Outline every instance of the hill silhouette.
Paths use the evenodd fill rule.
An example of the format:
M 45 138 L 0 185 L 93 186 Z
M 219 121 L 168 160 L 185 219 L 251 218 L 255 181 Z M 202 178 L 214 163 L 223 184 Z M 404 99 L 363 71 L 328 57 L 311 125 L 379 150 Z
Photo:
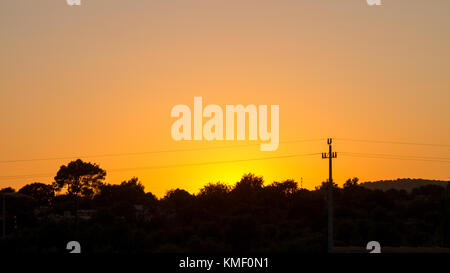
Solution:
M 395 180 L 384 180 L 368 182 L 364 182 L 359 185 L 372 190 L 382 190 L 384 191 L 392 189 L 399 190 L 405 190 L 409 192 L 416 188 L 419 188 L 423 186 L 433 185 L 440 186 L 445 188 L 450 181 L 435 180 L 419 179 L 403 178 L 399 178 Z

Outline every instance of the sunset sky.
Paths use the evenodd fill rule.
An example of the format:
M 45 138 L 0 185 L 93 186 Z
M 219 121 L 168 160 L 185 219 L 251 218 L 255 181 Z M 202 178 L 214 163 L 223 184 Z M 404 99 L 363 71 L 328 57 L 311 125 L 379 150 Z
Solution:
M 328 163 L 319 155 L 277 158 L 281 156 L 327 152 L 326 137 L 336 138 L 333 143 L 338 156 L 334 163 L 334 180 L 341 185 L 347 178 L 356 176 L 365 181 L 406 177 L 450 180 L 450 0 L 383 0 L 383 6 L 368 6 L 365 0 L 241 0 L 237 1 L 223 0 L 83 0 L 80 7 L 69 7 L 64 0 L 2 0 L 0 8 L 0 188 L 11 186 L 17 189 L 31 182 L 51 183 L 59 167 L 77 158 L 97 163 L 107 171 L 107 183 L 118 183 L 137 175 L 148 190 L 160 197 L 171 188 L 182 188 L 195 193 L 206 183 L 222 181 L 232 185 L 245 173 L 251 172 L 264 177 L 266 183 L 292 178 L 299 182 L 303 176 L 303 186 L 312 189 L 328 177 Z M 175 119 L 170 117 L 172 106 L 186 104 L 193 108 L 193 96 L 203 96 L 203 104 L 280 105 L 280 145 L 276 152 L 261 152 L 258 141 L 173 141 L 170 128 Z M 381 141 L 441 144 L 441 146 L 356 142 L 344 139 L 363 139 Z M 403 155 L 402 159 L 352 157 L 346 153 Z M 241 161 L 267 157 L 273 159 Z

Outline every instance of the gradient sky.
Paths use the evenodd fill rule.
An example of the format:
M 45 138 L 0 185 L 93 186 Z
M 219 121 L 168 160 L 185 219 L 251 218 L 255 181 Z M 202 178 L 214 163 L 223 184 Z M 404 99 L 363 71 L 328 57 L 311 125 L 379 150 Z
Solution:
M 276 152 L 260 152 L 258 142 L 193 142 L 172 140 L 170 109 L 177 104 L 193 105 L 193 96 L 203 96 L 203 104 L 280 104 L 280 141 L 322 139 L 329 137 L 450 144 L 450 0 L 383 0 L 383 6 L 369 7 L 364 0 L 270 0 L 149 0 L 82 0 L 81 7 L 69 7 L 64 0 L 1 0 L 0 8 L 0 161 L 61 157 L 65 159 L 21 162 L 0 162 L 0 188 L 10 186 L 17 188 L 35 181 L 50 183 L 60 166 L 78 157 L 101 165 L 107 172 L 107 182 L 116 183 L 138 176 L 148 190 L 161 197 L 168 189 L 180 187 L 196 193 L 205 183 L 220 181 L 233 184 L 246 172 L 264 176 L 266 183 L 292 178 L 298 181 L 303 177 L 303 186 L 311 189 L 327 178 L 329 165 L 319 155 L 313 156 L 207 165 L 151 169 L 146 167 L 257 158 L 327 151 L 326 140 L 281 144 Z M 449 158 L 450 147 L 397 145 L 335 141 L 335 150 L 339 153 L 334 165 L 334 180 L 341 185 L 347 178 L 356 176 L 365 181 L 403 177 L 450 180 L 450 163 L 444 162 L 345 157 L 338 152 L 374 153 Z M 198 148 L 201 150 L 107 157 L 85 157 L 95 155 Z M 204 149 L 204 147 L 230 146 L 225 149 Z M 238 147 L 233 146 L 253 143 L 253 146 Z

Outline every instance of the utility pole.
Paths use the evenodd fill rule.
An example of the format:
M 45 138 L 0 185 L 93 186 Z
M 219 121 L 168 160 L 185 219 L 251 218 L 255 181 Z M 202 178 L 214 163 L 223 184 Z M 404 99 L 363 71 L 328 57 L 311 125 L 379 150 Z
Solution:
M 329 158 L 329 177 L 328 181 L 329 185 L 328 190 L 328 252 L 331 253 L 333 248 L 333 189 L 332 168 L 332 159 L 337 157 L 337 153 L 336 152 L 332 152 L 332 138 L 328 138 L 327 141 L 328 146 L 329 144 L 329 152 L 327 153 L 322 153 L 322 158 L 325 159 Z

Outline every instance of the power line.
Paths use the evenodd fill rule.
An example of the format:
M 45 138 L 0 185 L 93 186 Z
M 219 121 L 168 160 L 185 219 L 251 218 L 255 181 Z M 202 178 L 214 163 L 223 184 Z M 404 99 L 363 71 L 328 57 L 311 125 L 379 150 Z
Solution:
M 226 146 L 203 147 L 197 148 L 175 149 L 163 150 L 159 150 L 139 152 L 117 153 L 104 154 L 90 155 L 81 155 L 58 157 L 39 158 L 25 159 L 0 160 L 0 164 L 10 163 L 27 162 L 41 161 L 62 160 L 68 160 L 76 158 L 91 158 L 114 157 L 126 156 L 141 155 L 150 154 L 171 153 L 184 152 L 197 151 L 219 149 L 225 149 L 234 148 L 249 147 L 253 146 L 260 145 L 260 143 L 253 143 L 249 144 Z M 280 143 L 292 143 L 309 142 L 320 141 L 324 139 L 306 139 L 304 140 L 298 140 L 280 141 Z
M 387 144 L 406 145 L 426 146 L 439 147 L 450 147 L 450 145 L 444 144 L 427 143 L 411 142 L 392 141 L 376 140 L 359 139 L 341 138 L 335 138 L 336 140 L 354 142 L 361 142 L 370 143 Z
M 141 152 L 108 154 L 91 155 L 68 157 L 62 157 L 42 158 L 28 159 L 8 160 L 0 161 L 0 163 L 6 163 L 32 161 L 57 160 L 79 158 L 110 157 L 115 156 L 140 155 L 149 154 L 196 151 L 245 147 L 260 145 L 260 143 L 253 143 L 249 144 L 227 146 L 205 147 L 184 149 L 160 150 Z M 266 157 L 247 159 L 229 160 L 209 162 L 178 164 L 153 166 L 113 169 L 107 172 L 118 172 L 134 170 L 145 170 L 182 167 L 221 164 L 240 162 L 277 159 L 321 154 L 319 153 L 311 153 L 309 154 L 295 154 L 279 156 Z M 346 152 L 340 152 L 343 156 L 366 158 L 388 159 L 421 161 L 428 162 L 437 162 L 450 163 L 450 158 L 442 157 L 431 157 L 407 155 L 384 154 L 368 153 Z M 420 145 L 446 147 L 450 145 L 403 142 L 381 141 L 372 140 L 346 139 L 338 138 L 338 140 L 349 141 L 384 143 L 410 145 Z M 40 174 L 28 174 L 18 175 L 0 176 L 0 180 L 26 179 L 29 178 L 45 177 L 53 175 L 52 173 Z M 324 140 L 325 139 L 306 139 L 302 140 L 297 140 L 283 141 L 279 143 L 285 143 L 308 142 Z
M 222 149 L 236 148 L 249 147 L 253 146 L 260 145 L 260 143 L 250 143 L 252 144 L 247 144 L 227 146 L 203 147 L 195 148 L 177 149 L 159 150 L 139 152 L 112 153 L 106 154 L 80 155 L 57 157 L 37 158 L 4 160 L 0 160 L 0 164 L 12 163 L 25 162 L 46 161 L 59 160 L 69 160 L 75 158 L 94 158 L 113 157 L 128 156 L 141 155 L 152 154 L 169 153 L 186 152 L 207 150 Z M 377 140 L 355 139 L 345 138 L 334 138 L 337 140 L 343 141 L 358 142 L 375 143 L 386 144 L 409 145 L 427 146 L 442 147 L 450 147 L 450 145 L 442 144 L 433 144 L 427 143 L 409 142 L 389 141 Z M 321 141 L 326 139 L 324 137 L 319 139 L 310 139 L 298 140 L 282 141 L 279 143 L 291 143 L 308 142 Z
M 137 170 L 147 170 L 169 168 L 185 167 L 194 166 L 215 165 L 219 164 L 236 163 L 241 162 L 256 161 L 267 160 L 288 158 L 306 156 L 318 155 L 321 153 L 310 153 L 306 154 L 295 154 L 276 156 L 255 158 L 247 159 L 229 160 L 206 162 L 178 164 L 163 165 L 151 166 L 138 167 L 128 168 L 112 169 L 107 172 L 119 172 Z M 24 175 L 0 176 L 0 180 L 9 180 L 22 178 L 26 178 L 45 177 L 53 174 L 27 174 Z
M 308 154 L 296 154 L 277 156 L 265 157 L 248 159 L 228 160 L 208 162 L 192 163 L 181 164 L 163 165 L 158 166 L 138 167 L 129 168 L 113 169 L 109 171 L 116 172 L 135 170 L 146 170 L 155 169 L 172 168 L 181 167 L 196 166 L 211 165 L 231 163 L 245 162 L 252 161 L 256 161 L 276 159 L 280 159 L 305 156 L 319 155 L 321 153 L 310 153 Z
M 441 160 L 449 160 L 450 162 L 450 158 L 444 157 L 430 157 L 424 156 L 406 155 L 388 154 L 381 153 L 383 154 L 377 153 L 368 153 L 350 152 L 339 152 L 343 154 L 362 155 L 380 156 L 385 157 L 395 157 L 414 158 L 424 159 Z
M 277 156 L 256 158 L 246 159 L 230 160 L 207 162 L 194 163 L 176 164 L 164 165 L 152 166 L 138 167 L 128 168 L 112 169 L 107 172 L 119 172 L 135 170 L 148 170 L 157 169 L 172 168 L 194 166 L 211 165 L 231 163 L 265 160 L 288 158 L 294 157 L 305 156 L 309 156 L 321 154 L 322 153 L 310 153 L 308 154 L 296 154 Z M 406 160 L 430 162 L 437 162 L 450 163 L 450 158 L 438 157 L 427 157 L 406 155 L 384 154 L 363 153 L 349 152 L 340 152 L 341 155 L 352 157 L 366 158 L 383 159 Z M 42 173 L 40 174 L 28 174 L 18 175 L 0 176 L 0 180 L 10 180 L 19 179 L 36 178 L 45 177 L 53 175 L 53 173 Z
M 450 158 L 436 157 L 431 157 L 415 156 L 405 155 L 383 154 L 360 153 L 347 152 L 340 152 L 341 154 L 345 156 L 356 157 L 369 158 L 386 159 L 407 160 L 417 161 L 432 162 L 439 162 L 450 163 Z

